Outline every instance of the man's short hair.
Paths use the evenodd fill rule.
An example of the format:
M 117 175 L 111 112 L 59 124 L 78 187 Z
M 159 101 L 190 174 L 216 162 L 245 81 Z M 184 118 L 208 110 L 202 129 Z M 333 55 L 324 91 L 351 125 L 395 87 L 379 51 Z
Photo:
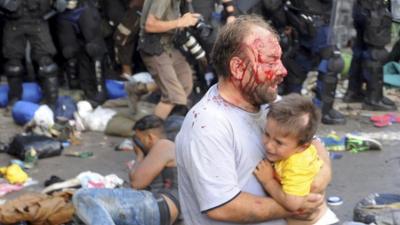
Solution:
M 301 145 L 311 142 L 317 130 L 320 118 L 320 113 L 316 106 L 313 103 L 311 99 L 302 96 L 298 94 L 290 94 L 284 97 L 279 101 L 272 103 L 268 113 L 267 118 L 275 120 L 279 126 L 280 131 L 284 133 L 285 136 L 293 136 L 298 138 L 298 144 Z
M 159 117 L 155 115 L 147 115 L 138 120 L 133 127 L 133 130 L 145 131 L 151 129 L 161 129 L 163 132 L 164 128 L 164 120 Z
M 222 27 L 214 44 L 213 49 L 211 55 L 211 60 L 218 76 L 227 77 L 231 75 L 229 64 L 232 57 L 241 55 L 240 54 L 243 50 L 242 48 L 244 40 L 250 32 L 253 26 L 258 26 L 264 28 L 277 38 L 278 36 L 275 31 L 264 19 L 259 16 L 255 15 L 243 15 L 238 17 L 231 23 L 226 24 Z

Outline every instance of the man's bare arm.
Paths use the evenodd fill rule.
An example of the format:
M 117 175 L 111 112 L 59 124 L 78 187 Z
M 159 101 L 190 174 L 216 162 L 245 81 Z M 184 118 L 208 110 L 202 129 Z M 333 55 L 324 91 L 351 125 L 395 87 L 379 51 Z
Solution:
M 255 196 L 246 192 L 242 192 L 229 202 L 219 207 L 210 210 L 206 212 L 208 217 L 215 220 L 228 222 L 243 223 L 253 223 L 288 217 L 291 214 L 287 211 L 275 201 L 271 198 Z
M 163 33 L 171 30 L 185 27 L 194 26 L 197 22 L 201 14 L 187 13 L 181 17 L 175 20 L 165 21 L 159 19 L 153 15 L 149 14 L 145 24 L 145 31 L 151 33 Z

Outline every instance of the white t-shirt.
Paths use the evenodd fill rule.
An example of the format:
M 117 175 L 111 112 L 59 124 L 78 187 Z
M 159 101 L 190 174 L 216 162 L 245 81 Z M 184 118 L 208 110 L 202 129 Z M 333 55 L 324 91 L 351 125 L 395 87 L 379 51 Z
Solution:
M 263 129 L 266 117 L 266 107 L 258 113 L 250 113 L 226 102 L 219 95 L 217 85 L 214 85 L 199 102 L 190 111 L 187 115 L 180 131 L 176 138 L 178 177 L 180 201 L 185 224 L 194 225 L 204 225 L 235 224 L 221 222 L 209 219 L 204 212 L 222 205 L 236 197 L 241 191 L 260 196 L 266 196 L 262 187 L 253 174 L 255 168 L 265 155 L 262 140 Z M 259 223 L 264 225 L 279 224 L 287 224 L 284 220 Z

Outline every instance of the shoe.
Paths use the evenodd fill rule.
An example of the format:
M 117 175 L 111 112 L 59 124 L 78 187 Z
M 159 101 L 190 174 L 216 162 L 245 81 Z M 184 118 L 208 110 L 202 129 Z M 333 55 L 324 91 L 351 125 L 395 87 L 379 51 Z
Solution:
M 342 114 L 338 111 L 334 109 L 330 109 L 328 113 L 322 115 L 321 122 L 325 124 L 332 125 L 346 124 L 346 120 L 343 114 Z
M 357 135 L 351 134 L 347 134 L 346 137 L 346 149 L 354 153 L 357 153 L 362 151 L 373 150 L 382 150 L 382 146 L 381 143 L 374 139 L 364 137 Z
M 392 101 L 392 100 L 385 96 L 383 96 L 382 101 L 385 105 L 390 105 L 395 106 L 395 102 Z
M 364 94 L 357 92 L 351 91 L 347 91 L 345 94 L 345 95 L 342 100 L 343 102 L 348 103 L 356 103 L 361 102 L 363 101 L 365 97 Z
M 365 99 L 362 105 L 362 109 L 364 110 L 375 111 L 396 111 L 397 109 L 396 105 L 390 100 L 387 98 L 382 98 L 382 99 L 378 101 L 367 99 Z M 387 104 L 388 103 L 390 104 Z

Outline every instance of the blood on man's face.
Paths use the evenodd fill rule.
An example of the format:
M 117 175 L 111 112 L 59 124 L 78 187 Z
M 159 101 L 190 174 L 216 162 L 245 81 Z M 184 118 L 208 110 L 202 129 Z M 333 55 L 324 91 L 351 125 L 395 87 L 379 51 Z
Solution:
M 249 101 L 255 105 L 259 105 L 267 103 L 276 98 L 277 88 L 287 74 L 287 72 L 281 61 L 282 51 L 276 37 L 263 28 L 259 27 L 254 27 L 252 32 L 246 40 L 242 47 L 244 53 L 242 59 L 241 67 L 243 68 L 241 76 L 237 80 L 240 88 L 244 94 L 248 96 Z

